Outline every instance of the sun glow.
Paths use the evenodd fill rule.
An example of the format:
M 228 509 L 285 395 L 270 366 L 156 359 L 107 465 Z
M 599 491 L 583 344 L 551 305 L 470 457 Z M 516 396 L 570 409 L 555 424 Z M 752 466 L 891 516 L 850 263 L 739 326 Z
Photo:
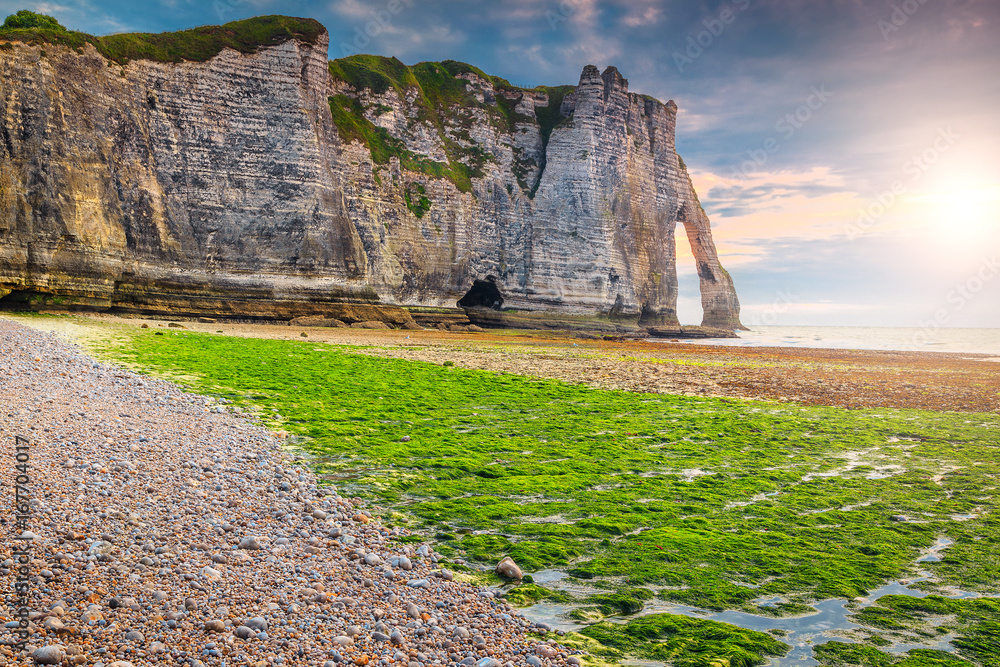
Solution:
M 937 190 L 909 197 L 909 203 L 915 206 L 928 231 L 932 232 L 936 237 L 942 236 L 963 244 L 985 239 L 994 234 L 1000 227 L 1000 185 L 975 187 L 960 187 L 944 190 Z

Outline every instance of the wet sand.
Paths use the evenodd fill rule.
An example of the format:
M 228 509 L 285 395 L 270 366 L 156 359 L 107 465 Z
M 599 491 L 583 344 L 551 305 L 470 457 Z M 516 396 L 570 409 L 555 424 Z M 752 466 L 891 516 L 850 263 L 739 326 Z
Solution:
M 781 401 L 852 408 L 912 408 L 943 411 L 1000 412 L 1000 366 L 995 357 L 974 354 L 785 348 L 740 348 L 662 341 L 588 339 L 556 332 L 488 331 L 481 333 L 451 333 L 434 330 L 416 331 L 337 329 L 251 324 L 177 322 L 187 330 L 248 337 L 260 337 L 359 346 L 358 353 L 439 363 L 450 361 L 463 367 L 580 382 L 606 389 Z M 94 341 L 143 324 L 157 330 L 180 331 L 162 320 L 96 317 L 31 318 L 30 324 L 78 339 Z

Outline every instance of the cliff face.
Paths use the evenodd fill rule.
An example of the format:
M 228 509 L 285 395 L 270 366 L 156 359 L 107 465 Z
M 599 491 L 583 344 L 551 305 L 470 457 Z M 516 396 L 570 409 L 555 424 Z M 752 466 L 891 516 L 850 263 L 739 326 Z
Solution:
M 365 258 L 358 236 L 348 218 L 334 172 L 330 117 L 325 92 L 328 81 L 325 38 L 313 44 L 291 39 L 247 56 L 226 48 L 208 62 L 175 64 L 136 60 L 122 66 L 104 59 L 89 43 L 77 51 L 58 45 L 28 46 L 18 44 L 0 53 L 0 104 L 4 138 L 0 162 L 0 287 L 48 304 L 224 314 L 266 314 L 273 303 L 275 316 L 299 313 L 311 303 L 352 296 L 375 297 L 365 275 Z
M 93 45 L 13 44 L 0 50 L 0 292 L 7 302 L 158 312 L 275 317 L 337 312 L 337 304 L 367 302 L 406 305 L 479 305 L 571 314 L 640 318 L 645 323 L 676 324 L 675 224 L 683 222 L 698 261 L 707 326 L 737 327 L 739 307 L 731 280 L 718 263 L 708 223 L 674 148 L 675 106 L 632 94 L 617 70 L 586 67 L 577 88 L 521 90 L 459 63 L 426 63 L 411 69 L 384 58 L 326 62 L 327 37 L 324 31 L 312 39 L 292 38 L 248 52 L 225 48 L 203 62 L 162 62 L 146 59 L 111 61 Z

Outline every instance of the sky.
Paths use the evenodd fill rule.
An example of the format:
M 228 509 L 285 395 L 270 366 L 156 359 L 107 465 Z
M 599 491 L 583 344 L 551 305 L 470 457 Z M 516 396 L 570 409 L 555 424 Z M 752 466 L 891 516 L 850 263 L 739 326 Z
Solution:
M 448 59 L 464 60 L 521 86 L 576 83 L 584 65 L 616 66 L 630 82 L 630 90 L 678 103 L 677 145 L 711 221 L 721 260 L 734 278 L 746 325 L 824 325 L 917 327 L 931 333 L 939 327 L 1000 327 L 1000 3 L 996 0 L 525 0 L 169 0 L 62 0 L 43 2 L 0 0 L 3 15 L 25 8 L 53 15 L 69 28 L 99 34 L 127 31 L 159 32 L 276 13 L 316 18 L 331 31 L 331 58 L 362 52 L 394 56 L 406 63 Z M 679 234 L 680 318 L 686 325 L 700 322 L 697 276 L 683 234 Z

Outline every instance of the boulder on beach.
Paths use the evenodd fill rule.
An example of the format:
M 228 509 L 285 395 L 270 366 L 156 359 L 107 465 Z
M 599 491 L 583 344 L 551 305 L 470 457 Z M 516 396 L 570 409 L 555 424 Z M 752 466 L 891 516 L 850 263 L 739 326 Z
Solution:
M 523 574 L 522 571 L 512 558 L 506 556 L 497 564 L 495 572 L 501 577 L 510 580 L 519 580 L 523 578 Z
M 244 623 L 244 625 L 258 632 L 264 631 L 268 631 L 268 623 L 266 619 L 260 616 L 259 616 L 248 619 Z

